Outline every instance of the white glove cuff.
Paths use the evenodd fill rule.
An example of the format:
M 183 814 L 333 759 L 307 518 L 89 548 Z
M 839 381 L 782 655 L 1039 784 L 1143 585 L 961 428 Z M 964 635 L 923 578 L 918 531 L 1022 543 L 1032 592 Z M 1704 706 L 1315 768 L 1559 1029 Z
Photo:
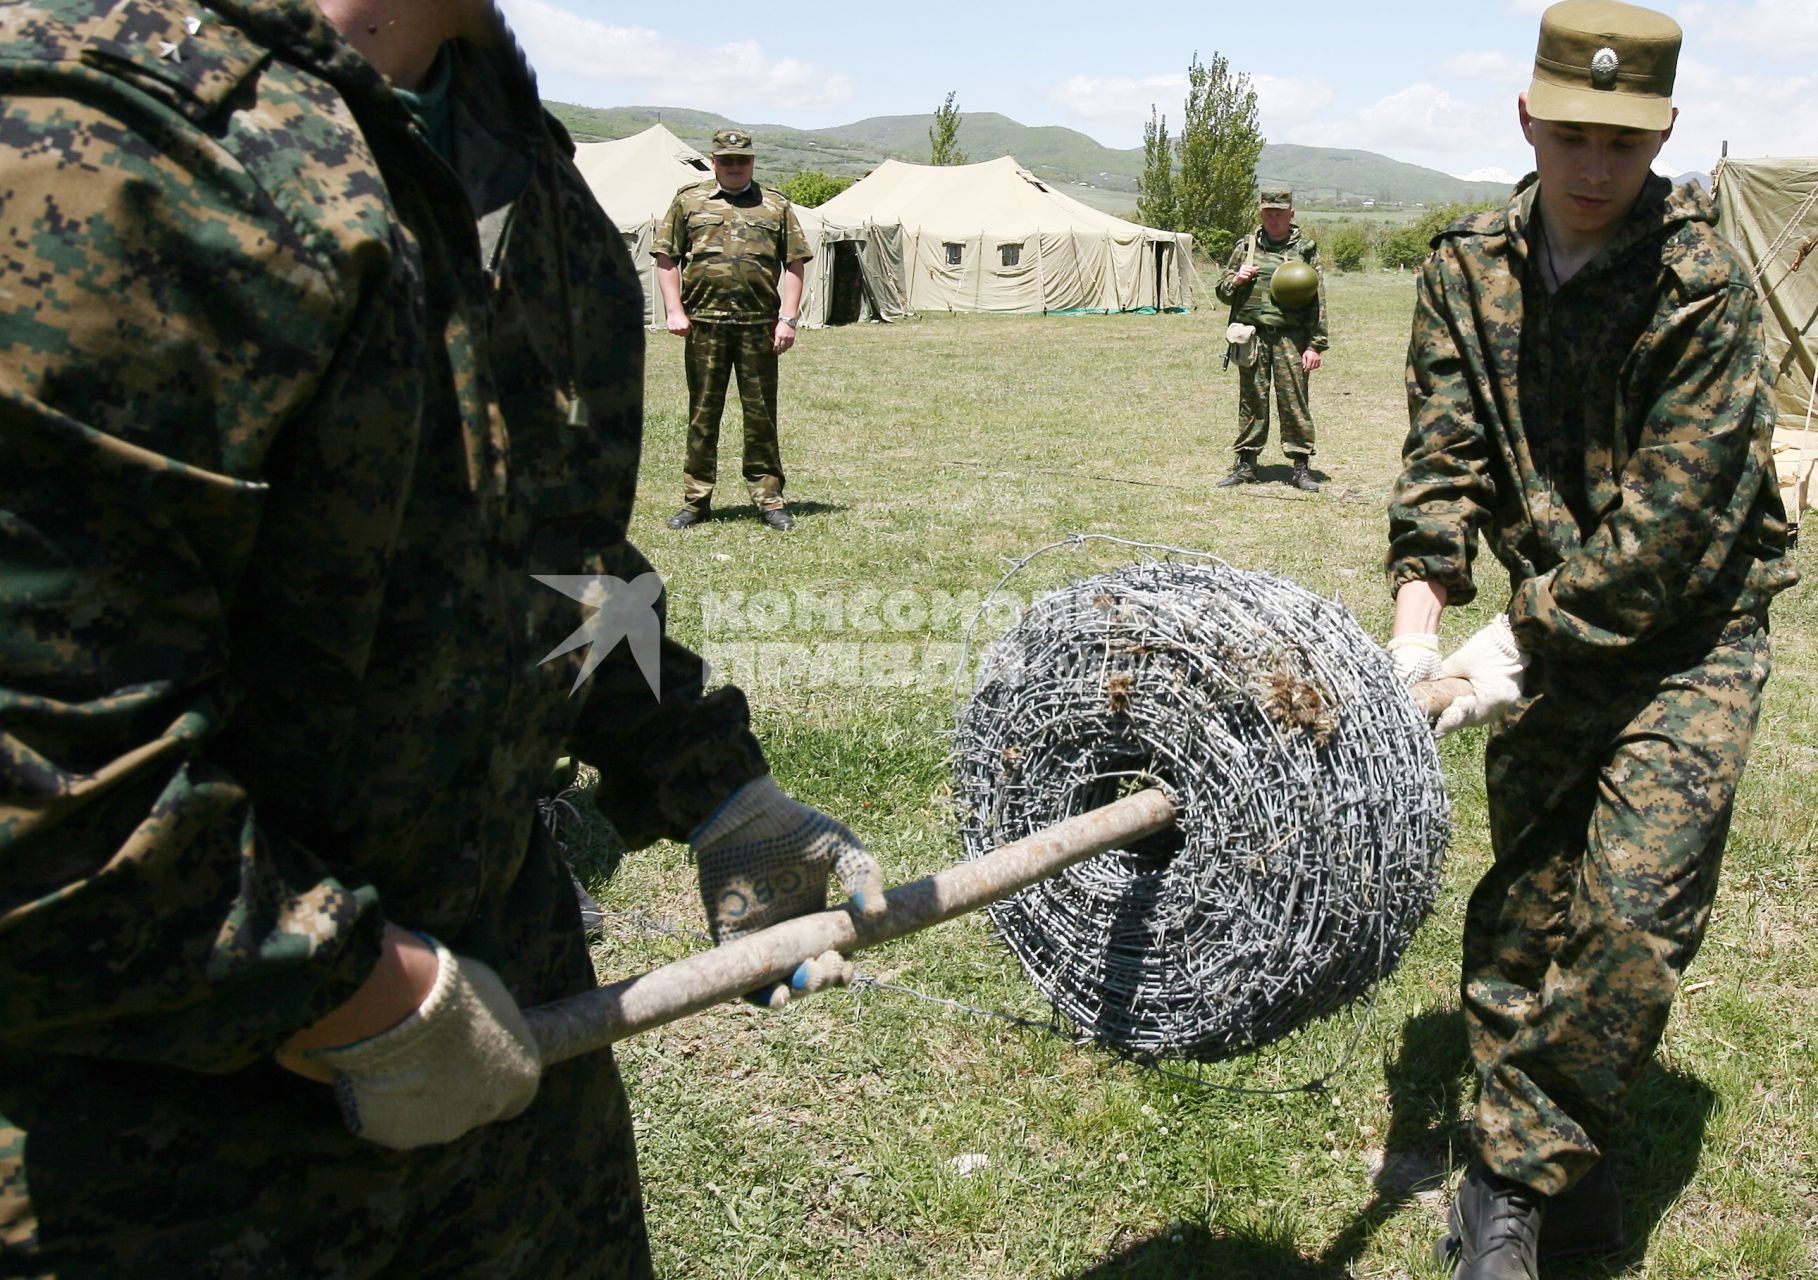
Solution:
M 457 970 L 452 953 L 438 940 L 419 934 L 434 947 L 438 965 L 437 975 L 431 990 L 411 1015 L 387 1030 L 347 1045 L 318 1050 L 305 1055 L 339 1072 L 372 1070 L 399 1053 L 409 1052 L 428 1029 L 431 1020 L 448 1003 L 456 982 Z
M 1514 635 L 1507 614 L 1498 614 L 1493 621 L 1485 630 L 1486 639 L 1493 643 L 1500 653 L 1513 663 L 1521 663 L 1523 656 L 1522 651 Z
M 1392 654 L 1404 649 L 1418 649 L 1430 652 L 1436 655 L 1440 653 L 1439 635 L 1432 633 L 1411 633 L 1396 636 L 1390 639 L 1385 646 L 1385 650 Z

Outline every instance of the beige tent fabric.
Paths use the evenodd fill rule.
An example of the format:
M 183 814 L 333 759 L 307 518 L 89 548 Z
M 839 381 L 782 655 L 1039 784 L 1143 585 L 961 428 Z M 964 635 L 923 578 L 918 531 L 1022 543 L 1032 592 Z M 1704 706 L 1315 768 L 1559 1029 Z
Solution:
M 1818 423 L 1813 413 L 1818 347 L 1818 157 L 1721 160 L 1714 175 L 1721 231 L 1751 266 L 1767 319 L 1769 360 L 1776 373 L 1779 421 L 1775 434 L 1775 458 L 1790 519 L 1798 520 L 1802 506 L 1818 504 L 1818 487 L 1811 478 L 1818 459 Z
M 979 164 L 938 167 L 889 160 L 819 210 L 828 219 L 848 223 L 902 226 L 907 303 L 912 309 L 1027 313 L 1189 309 L 1191 236 L 1144 227 L 1102 212 L 1054 191 L 1008 156 Z
M 665 308 L 657 284 L 651 247 L 655 226 L 666 214 L 677 191 L 713 175 L 709 159 L 658 123 L 632 138 L 576 145 L 576 164 L 602 206 L 625 238 L 644 289 L 647 325 L 661 328 L 665 323 Z M 829 221 L 816 210 L 797 207 L 797 217 L 815 257 L 805 268 L 802 322 L 813 327 L 836 320 L 895 319 L 905 314 L 900 285 L 900 235 L 894 228 Z
M 806 326 L 819 326 L 867 320 L 894 321 L 909 314 L 903 291 L 903 246 L 900 226 L 847 221 L 826 217 L 826 208 L 795 207 L 797 219 L 816 256 L 805 267 L 801 317 Z
M 665 323 L 663 302 L 656 284 L 654 261 L 650 250 L 655 224 L 665 215 L 677 190 L 712 175 L 711 163 L 704 156 L 659 123 L 633 137 L 613 141 L 577 144 L 575 163 L 603 208 L 625 237 L 644 288 L 647 324 L 660 328 Z

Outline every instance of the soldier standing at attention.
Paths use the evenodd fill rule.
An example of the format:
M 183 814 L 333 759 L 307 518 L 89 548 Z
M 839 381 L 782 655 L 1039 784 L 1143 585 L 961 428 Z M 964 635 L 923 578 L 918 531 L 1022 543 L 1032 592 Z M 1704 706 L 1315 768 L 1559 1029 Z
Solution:
M 1256 359 L 1240 366 L 1239 420 L 1234 463 L 1219 488 L 1257 482 L 1257 459 L 1269 436 L 1271 385 L 1279 411 L 1282 448 L 1293 464 L 1292 485 L 1316 493 L 1320 486 L 1310 473 L 1310 459 L 1315 450 L 1315 434 L 1309 406 L 1309 374 L 1319 368 L 1328 343 L 1326 301 L 1321 277 L 1315 299 L 1299 306 L 1284 306 L 1272 296 L 1271 285 L 1276 268 L 1292 260 L 1317 267 L 1317 242 L 1303 237 L 1294 219 L 1292 190 L 1271 185 L 1261 189 L 1260 227 L 1236 245 L 1214 290 L 1219 300 L 1231 307 L 1232 322 L 1255 326 Z
M 624 585 L 650 568 L 625 535 L 639 466 L 644 336 L 636 275 L 495 8 L 478 0 L 23 0 L 0 22 L 0 220 L 9 238 L 0 273 L 0 819 L 0 1274 L 11 1277 L 649 1277 L 651 1270 L 628 1102 L 610 1051 L 545 1068 L 521 1010 L 595 985 L 569 875 L 533 809 L 551 759 L 572 750 L 601 769 L 596 801 L 633 849 L 665 836 L 694 844 L 707 916 L 718 938 L 821 907 L 830 869 L 867 909 L 877 865 L 838 822 L 785 797 L 771 778 L 738 689 L 704 690 L 701 660 L 661 638 L 655 681 L 619 645 L 582 684 L 584 653 L 544 659 L 581 620 L 581 608 L 531 575 L 582 575 Z M 825 980 L 838 958 L 796 974 L 798 991 Z
M 1474 214 L 1439 234 L 1419 280 L 1407 375 L 1411 426 L 1390 508 L 1388 579 L 1396 597 L 1392 653 L 1404 676 L 1459 675 L 1473 687 L 1437 727 L 1490 723 L 1485 769 L 1494 864 L 1470 897 L 1464 926 L 1461 998 L 1477 1080 L 1472 1159 L 1453 1206 L 1443 1249 L 1456 1252 L 1456 1280 L 1536 1280 L 1542 1258 L 1622 1247 L 1621 1203 L 1608 1156 L 1623 1145 L 1622 1102 L 1661 1038 L 1675 990 L 1707 927 L 1734 801 L 1770 669 L 1767 606 L 1797 575 L 1784 558 L 1786 529 L 1769 448 L 1773 413 L 1759 302 L 1743 265 L 1717 233 L 1711 201 L 1695 183 L 1676 188 L 1650 168 L 1676 121 L 1671 95 L 1682 32 L 1663 14 L 1609 0 L 1563 0 L 1543 14 L 1532 80 L 1518 111 L 1537 166 L 1501 211 Z M 1480 528 L 1512 578 L 1507 610 L 1441 663 L 1436 632 L 1442 608 L 1473 599 L 1472 560 Z
M 812 256 L 788 199 L 778 191 L 762 187 L 753 177 L 755 154 L 753 136 L 737 128 L 716 133 L 711 151 L 715 177 L 679 191 L 654 239 L 653 249 L 670 332 L 684 338 L 690 413 L 682 508 L 666 522 L 671 529 L 685 529 L 709 515 L 717 473 L 719 429 L 729 379 L 736 368 L 744 421 L 743 474 L 754 504 L 766 525 L 782 531 L 794 527 L 783 503 L 784 478 L 777 432 L 778 357 L 794 345 L 806 263 Z

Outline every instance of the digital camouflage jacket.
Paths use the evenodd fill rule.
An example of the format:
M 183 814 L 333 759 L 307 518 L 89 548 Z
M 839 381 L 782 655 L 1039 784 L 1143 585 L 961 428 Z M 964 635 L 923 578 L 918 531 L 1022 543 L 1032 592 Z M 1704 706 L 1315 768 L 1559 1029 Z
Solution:
M 723 192 L 715 178 L 679 190 L 653 240 L 653 252 L 673 258 L 681 267 L 680 287 L 684 313 L 692 319 L 733 323 L 774 323 L 780 314 L 780 276 L 787 265 L 807 261 L 813 256 L 789 200 L 781 192 L 754 182 L 746 192 L 734 197 Z
M 1470 215 L 1437 236 L 1419 281 L 1407 373 L 1411 426 L 1390 508 L 1389 585 L 1422 578 L 1442 586 L 1454 605 L 1474 597 L 1472 563 L 1481 529 L 1512 578 L 1511 623 L 1525 647 L 1581 658 L 1629 659 L 1652 647 L 1694 647 L 1729 625 L 1764 616 L 1771 596 L 1797 579 L 1785 553 L 1785 523 L 1771 459 L 1772 391 L 1763 356 L 1759 302 L 1738 259 L 1716 233 L 1714 208 L 1702 190 L 1653 177 L 1605 250 L 1549 298 L 1533 260 L 1534 178 L 1518 186 L 1507 209 Z
M 1298 224 L 1292 224 L 1287 241 L 1273 246 L 1260 227 L 1237 242 L 1214 289 L 1219 301 L 1231 307 L 1232 321 L 1285 332 L 1316 351 L 1324 352 L 1328 347 L 1327 309 L 1323 273 L 1316 302 L 1284 311 L 1269 293 L 1275 268 L 1294 258 L 1318 268 L 1318 250 L 1316 241 L 1303 237 Z M 1256 247 L 1254 261 L 1260 273 L 1246 285 L 1237 285 L 1233 277 L 1251 259 L 1250 248 L 1253 241 Z
M 522 939 L 549 936 L 556 919 L 507 905 L 572 899 L 563 870 L 531 836 L 537 790 L 556 756 L 571 751 L 602 769 L 601 805 L 632 847 L 691 831 L 733 788 L 766 769 L 737 689 L 703 694 L 699 659 L 665 642 L 659 703 L 623 645 L 571 696 L 587 647 L 543 662 L 585 620 L 581 605 L 531 575 L 641 575 L 649 566 L 626 538 L 640 448 L 643 340 L 637 278 L 514 47 L 451 46 L 454 165 L 432 152 L 399 98 L 307 0 L 25 0 L 0 20 L 0 397 L 0 1077 L 22 1078 L 14 1054 L 80 1054 L 223 1072 L 251 1062 L 346 998 L 371 970 L 383 917 L 492 963 L 518 991 Z

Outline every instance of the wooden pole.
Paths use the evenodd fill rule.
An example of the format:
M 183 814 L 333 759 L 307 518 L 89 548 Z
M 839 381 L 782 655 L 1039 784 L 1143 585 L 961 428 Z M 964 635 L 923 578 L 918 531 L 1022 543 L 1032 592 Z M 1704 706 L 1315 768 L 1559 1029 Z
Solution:
M 832 949 L 847 954 L 910 934 L 979 908 L 1097 854 L 1169 828 L 1176 818 L 1175 805 L 1161 790 L 1151 788 L 1065 820 L 987 854 L 885 892 L 885 912 L 871 920 L 846 907 L 798 917 L 621 982 L 525 1010 L 546 1066 L 583 1054 L 789 977 L 802 962 Z

